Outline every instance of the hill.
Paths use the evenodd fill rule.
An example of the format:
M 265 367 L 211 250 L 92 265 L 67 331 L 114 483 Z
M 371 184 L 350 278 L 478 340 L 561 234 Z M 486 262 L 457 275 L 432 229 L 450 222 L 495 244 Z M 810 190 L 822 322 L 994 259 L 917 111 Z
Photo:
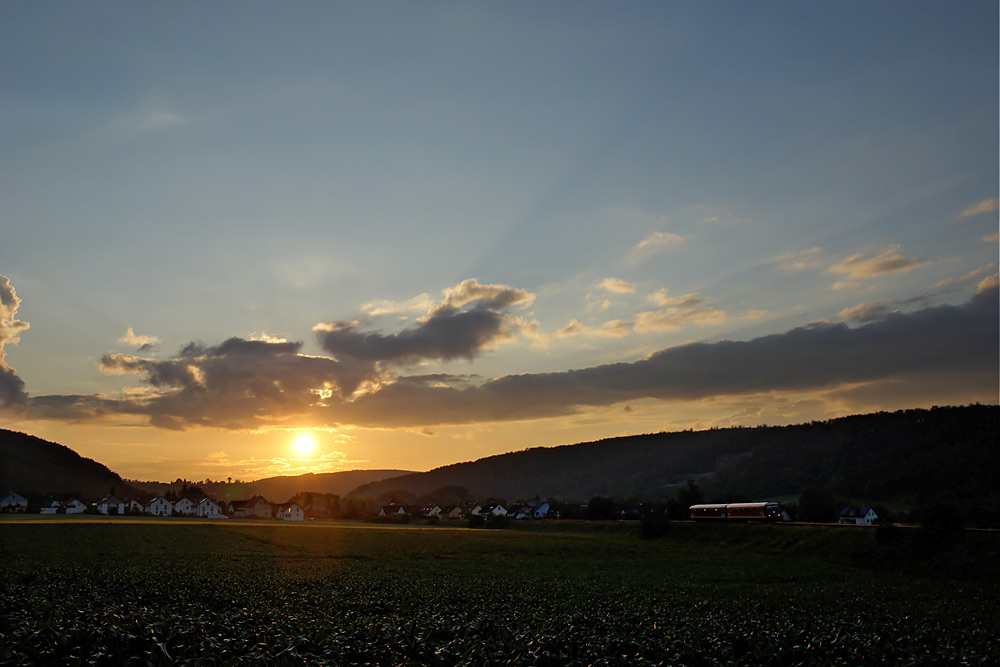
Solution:
M 49 494 L 73 495 L 86 502 L 98 501 L 113 489 L 120 497 L 138 493 L 136 489 L 127 484 L 120 476 L 98 462 L 81 456 L 68 447 L 19 432 L 0 429 L 0 490 L 5 494 L 10 491 L 16 491 L 30 500 L 37 501 Z
M 971 498 L 1000 506 L 999 484 L 990 477 L 1000 466 L 1000 406 L 969 406 L 884 412 L 783 427 L 729 428 L 629 436 L 555 447 L 537 447 L 364 485 L 352 492 L 354 497 L 379 499 L 396 493 L 422 495 L 448 485 L 466 487 L 474 497 L 495 497 L 510 500 L 538 496 L 582 501 L 595 495 L 653 500 L 670 498 L 687 478 L 697 478 L 709 499 L 739 496 L 758 498 L 797 494 L 806 486 L 824 486 L 846 496 L 865 496 L 869 500 L 905 496 L 916 498 L 935 496 L 960 501 Z
M 315 493 L 345 496 L 358 486 L 412 473 L 411 471 L 389 470 L 353 470 L 328 473 L 308 473 L 296 476 L 281 476 L 261 479 L 251 482 L 233 482 L 209 481 L 196 483 L 186 480 L 176 480 L 170 483 L 128 480 L 128 483 L 149 493 L 161 495 L 171 492 L 182 496 L 186 487 L 197 486 L 207 495 L 218 500 L 226 501 L 249 498 L 254 495 L 260 495 L 273 502 L 284 502 L 299 493 Z

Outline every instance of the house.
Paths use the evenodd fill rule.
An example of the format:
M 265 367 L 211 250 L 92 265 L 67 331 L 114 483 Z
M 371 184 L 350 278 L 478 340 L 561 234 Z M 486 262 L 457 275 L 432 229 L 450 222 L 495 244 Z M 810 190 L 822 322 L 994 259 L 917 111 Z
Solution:
M 506 516 L 508 512 L 500 503 L 488 503 L 473 510 L 472 514 L 488 518 L 492 516 Z
M 105 515 L 120 515 L 125 513 L 125 503 L 113 495 L 108 495 L 98 502 L 96 507 L 98 512 Z
M 145 512 L 147 504 L 136 498 L 129 498 L 124 501 L 124 512 L 127 514 L 141 514 Z
M 28 503 L 27 499 L 17 493 L 13 492 L 6 497 L 0 500 L 0 512 L 7 513 L 22 513 L 26 511 Z
M 247 518 L 251 517 L 268 518 L 272 518 L 272 509 L 270 503 L 260 496 L 254 496 L 247 500 L 233 501 L 230 505 L 229 512 L 231 516 L 239 518 Z
M 85 512 L 87 508 L 86 504 L 75 498 L 73 498 L 61 504 L 57 512 L 63 514 L 81 514 Z
M 220 506 L 212 500 L 208 498 L 203 498 L 198 504 L 195 509 L 195 514 L 200 517 L 207 518 L 225 518 L 225 517 Z
M 542 519 L 548 515 L 550 510 L 550 503 L 543 501 L 529 501 L 515 510 L 512 508 L 511 514 L 513 518 L 521 520 Z
M 288 521 L 303 521 L 305 517 L 304 511 L 297 503 L 286 503 L 288 504 L 279 505 L 276 512 L 276 518 Z
M 378 516 L 383 517 L 408 515 L 412 517 L 418 517 L 423 516 L 423 507 L 414 505 L 403 505 L 392 504 L 381 507 Z
M 170 516 L 173 512 L 173 503 L 164 497 L 162 496 L 156 496 L 146 508 L 146 512 L 154 516 Z
M 42 506 L 40 510 L 40 514 L 56 514 L 62 505 L 62 501 L 58 500 L 50 499 Z
M 186 516 L 194 515 L 196 511 L 196 503 L 187 497 L 183 497 L 174 503 L 173 510 L 175 514 Z
M 443 512 L 442 508 L 435 504 L 433 504 L 421 508 L 420 511 L 421 515 L 425 516 L 425 517 L 438 519 L 442 518 Z
M 842 509 L 837 523 L 841 524 L 866 525 L 871 525 L 878 520 L 878 515 L 870 506 L 847 506 Z
M 455 507 L 448 511 L 445 516 L 449 520 L 465 520 L 475 512 L 480 507 L 474 503 L 466 503 Z

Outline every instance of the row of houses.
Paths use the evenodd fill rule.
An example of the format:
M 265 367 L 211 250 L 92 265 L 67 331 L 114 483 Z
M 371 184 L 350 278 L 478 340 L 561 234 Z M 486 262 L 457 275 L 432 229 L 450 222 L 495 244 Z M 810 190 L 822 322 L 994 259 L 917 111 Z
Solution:
M 247 500 L 230 502 L 227 507 L 207 497 L 196 500 L 188 497 L 172 500 L 162 496 L 147 498 L 130 498 L 120 499 L 112 493 L 91 506 L 75 498 L 47 501 L 40 509 L 40 514 L 82 514 L 91 510 L 103 515 L 133 515 L 144 514 L 158 517 L 175 516 L 185 516 L 207 518 L 274 518 L 291 521 L 303 521 L 306 517 L 305 509 L 296 503 L 272 504 L 259 495 Z M 7 512 L 26 512 L 28 500 L 16 493 L 12 493 L 1 501 L 0 510 Z
M 444 509 L 436 505 L 425 506 L 393 504 L 382 506 L 379 511 L 378 517 L 394 517 L 408 516 L 412 518 L 431 518 L 439 520 L 467 520 L 473 517 L 489 518 L 502 516 L 520 520 L 557 518 L 549 503 L 545 501 L 531 501 L 506 507 L 498 503 L 468 503 Z

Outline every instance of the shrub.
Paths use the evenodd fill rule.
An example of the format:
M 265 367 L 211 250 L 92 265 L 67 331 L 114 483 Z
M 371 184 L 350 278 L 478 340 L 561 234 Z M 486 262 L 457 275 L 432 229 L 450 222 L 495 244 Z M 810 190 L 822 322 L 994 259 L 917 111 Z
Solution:
M 920 517 L 921 533 L 926 541 L 933 544 L 939 544 L 947 541 L 960 540 L 964 535 L 964 521 L 960 508 L 956 505 L 949 503 L 936 503 L 921 510 Z
M 650 512 L 641 518 L 640 525 L 640 535 L 641 539 L 656 539 L 664 537 L 669 531 L 670 525 L 669 517 L 663 512 Z

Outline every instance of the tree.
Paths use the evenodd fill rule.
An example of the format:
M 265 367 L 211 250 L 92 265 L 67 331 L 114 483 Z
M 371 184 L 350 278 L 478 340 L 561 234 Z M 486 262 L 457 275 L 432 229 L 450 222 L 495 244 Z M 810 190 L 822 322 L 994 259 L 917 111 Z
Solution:
M 616 507 L 613 499 L 599 496 L 593 496 L 588 503 L 586 513 L 586 518 L 590 520 L 613 520 L 617 518 L 616 513 Z
M 693 479 L 688 478 L 686 487 L 680 489 L 677 494 L 677 503 L 685 512 L 693 505 L 704 503 L 704 494 Z
M 801 493 L 798 506 L 798 517 L 800 521 L 825 523 L 834 522 L 838 515 L 837 501 L 832 491 L 824 487 L 806 487 Z

